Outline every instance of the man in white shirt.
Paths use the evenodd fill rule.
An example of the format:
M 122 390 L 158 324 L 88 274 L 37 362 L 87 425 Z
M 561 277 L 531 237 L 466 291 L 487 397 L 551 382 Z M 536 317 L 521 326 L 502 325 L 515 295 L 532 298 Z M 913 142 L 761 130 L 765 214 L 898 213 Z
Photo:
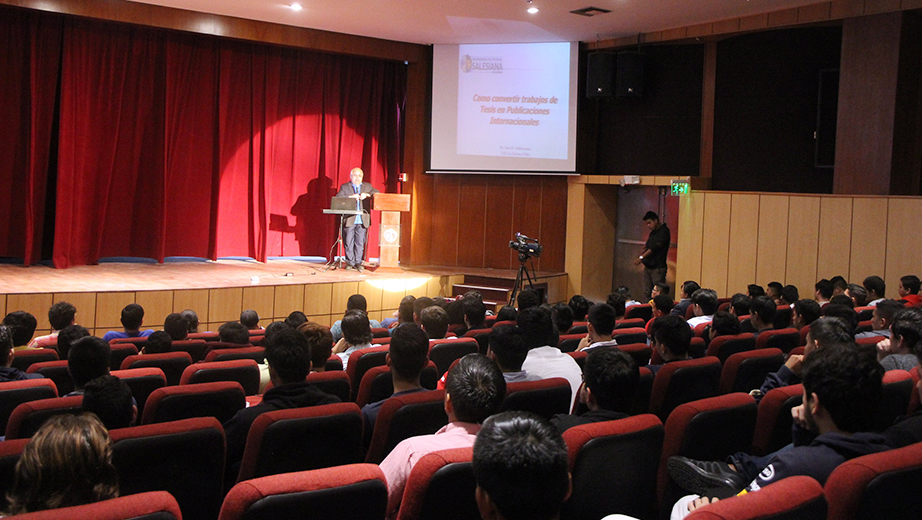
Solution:
M 580 341 L 577 350 L 586 351 L 599 347 L 607 347 L 616 346 L 617 342 L 611 337 L 617 320 L 616 312 L 614 308 L 606 303 L 593 305 L 590 309 L 588 315 L 588 335 Z
M 567 379 L 571 387 L 571 407 L 578 395 L 582 380 L 582 373 L 574 358 L 560 351 L 557 346 L 559 335 L 553 323 L 550 310 L 539 306 L 526 309 L 520 312 L 517 318 L 518 327 L 525 333 L 526 345 L 529 350 L 522 368 L 526 373 L 545 379 L 559 377 Z
M 699 289 L 693 293 L 691 298 L 694 309 L 694 317 L 688 320 L 689 327 L 694 330 L 696 326 L 702 323 L 710 323 L 718 308 L 718 298 L 716 292 L 711 289 Z

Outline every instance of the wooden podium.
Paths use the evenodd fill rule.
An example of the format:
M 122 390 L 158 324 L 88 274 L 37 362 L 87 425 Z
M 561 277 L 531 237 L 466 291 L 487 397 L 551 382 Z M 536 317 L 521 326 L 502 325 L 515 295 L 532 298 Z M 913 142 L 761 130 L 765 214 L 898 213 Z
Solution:
M 400 213 L 410 211 L 410 194 L 379 193 L 374 195 L 372 209 L 381 211 L 381 215 L 379 239 L 379 269 L 403 271 L 399 266 L 399 251 L 401 238 L 400 233 Z

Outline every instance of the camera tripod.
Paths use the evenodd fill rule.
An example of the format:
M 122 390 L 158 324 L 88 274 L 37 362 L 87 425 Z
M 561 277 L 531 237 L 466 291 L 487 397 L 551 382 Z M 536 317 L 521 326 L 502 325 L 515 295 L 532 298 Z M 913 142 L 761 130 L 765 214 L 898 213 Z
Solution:
M 528 285 L 528 288 L 533 289 L 533 279 L 534 275 L 529 273 L 526 263 L 530 256 L 520 254 L 519 257 L 520 265 L 513 288 L 509 303 L 510 307 L 515 305 L 516 299 L 523 287 L 524 282 L 527 281 Z M 534 266 L 532 263 L 532 272 L 534 272 Z

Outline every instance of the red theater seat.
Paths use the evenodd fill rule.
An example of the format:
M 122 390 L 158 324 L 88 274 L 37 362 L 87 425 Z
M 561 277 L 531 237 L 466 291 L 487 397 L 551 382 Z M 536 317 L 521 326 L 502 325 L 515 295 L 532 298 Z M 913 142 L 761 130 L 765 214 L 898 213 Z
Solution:
M 837 467 L 828 478 L 824 489 L 829 508 L 828 518 L 838 520 L 905 519 L 919 518 L 919 506 L 917 493 L 922 489 L 922 442 L 898 449 L 864 456 L 849 460 Z
M 781 480 L 765 487 L 757 492 L 729 498 L 696 510 L 687 516 L 687 520 L 826 520 L 827 508 L 822 486 L 815 480 L 807 476 L 793 476 Z
M 257 362 L 252 359 L 236 359 L 236 360 L 196 363 L 185 368 L 180 380 L 180 385 L 225 381 L 234 381 L 239 383 L 243 388 L 246 395 L 255 395 L 259 393 L 260 371 Z
M 58 397 L 26 402 L 17 406 L 10 416 L 6 426 L 6 439 L 31 438 L 50 416 L 61 414 L 80 414 L 82 405 L 83 395 L 67 397 Z
M 79 506 L 48 510 L 24 514 L 16 517 L 25 520 L 59 520 L 63 518 L 74 519 L 115 520 L 182 520 L 182 515 L 176 500 L 169 493 L 162 491 L 155 491 L 131 495 Z
M 449 422 L 444 410 L 445 390 L 433 390 L 388 398 L 382 405 L 378 415 L 365 461 L 369 463 L 379 464 L 400 441 L 413 436 L 434 433 Z
M 479 518 L 479 512 L 475 499 L 476 482 L 474 478 L 472 466 L 472 448 L 459 448 L 430 453 L 422 457 L 413 467 L 409 475 L 400 504 L 397 520 L 439 520 L 445 518 Z

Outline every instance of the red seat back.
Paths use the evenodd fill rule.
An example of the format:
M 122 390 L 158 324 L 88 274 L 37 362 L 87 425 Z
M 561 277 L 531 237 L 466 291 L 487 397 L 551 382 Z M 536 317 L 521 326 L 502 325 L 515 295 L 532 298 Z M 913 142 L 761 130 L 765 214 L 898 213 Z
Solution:
M 803 385 L 799 384 L 773 389 L 764 395 L 759 403 L 755 434 L 753 440 L 753 452 L 758 455 L 763 455 L 774 452 L 791 443 L 792 439 L 791 435 L 792 421 L 790 410 L 802 403 Z
M 337 396 L 341 401 L 346 402 L 350 401 L 351 391 L 351 385 L 347 375 L 341 370 L 337 371 L 313 372 L 309 373 L 306 380 L 321 390 L 328 394 Z
M 136 355 L 140 352 L 138 346 L 133 343 L 110 343 L 111 352 L 110 365 L 110 370 L 119 370 L 124 359 L 130 356 Z
M 247 395 L 255 395 L 259 393 L 260 375 L 259 365 L 252 359 L 236 359 L 234 360 L 196 363 L 185 368 L 180 381 L 180 385 L 224 381 L 235 381 L 241 385 Z
M 264 363 L 265 359 L 265 349 L 262 347 L 255 346 L 229 349 L 215 349 L 209 351 L 204 360 L 206 362 L 218 362 L 243 359 L 251 359 L 259 363 Z
M 706 355 L 717 357 L 723 364 L 731 355 L 741 352 L 749 351 L 756 348 L 756 339 L 754 335 L 750 333 L 740 333 L 742 334 L 718 336 L 712 339 L 707 348 Z
M 12 355 L 11 366 L 20 370 L 26 372 L 31 364 L 40 362 L 57 361 L 59 358 L 57 350 L 50 348 L 43 348 L 41 349 L 33 349 L 14 351 Z
M 718 395 L 719 382 L 721 373 L 721 365 L 717 357 L 706 357 L 698 359 L 675 361 L 666 364 L 656 373 L 651 394 L 649 412 L 657 415 L 664 420 L 674 408 L 681 404 Z
M 58 397 L 58 392 L 56 386 L 52 380 L 48 379 L 28 379 L 26 380 L 6 382 L 0 383 L 0 430 L 5 432 L 8 420 L 14 409 L 21 404 L 26 402 L 43 399 Z
M 638 318 L 642 320 L 644 324 L 652 318 L 652 305 L 648 303 L 646 304 L 640 304 L 631 306 L 626 308 L 625 319 L 634 319 Z
M 719 389 L 720 394 L 725 394 L 733 392 L 743 392 L 748 393 L 752 390 L 760 388 L 768 374 L 779 370 L 784 362 L 784 355 L 780 349 L 771 348 L 734 353 L 723 364 Z
M 264 518 L 299 518 L 307 511 L 319 518 L 347 518 L 351 520 L 380 520 L 385 517 L 387 505 L 387 485 L 384 475 L 376 464 L 353 464 L 343 466 L 264 477 L 238 483 L 228 493 L 221 508 L 219 520 L 241 520 L 248 517 L 251 510 L 258 510 Z
M 468 354 L 479 352 L 479 346 L 476 340 L 472 338 L 461 338 L 449 340 L 430 340 L 429 359 L 434 362 L 439 373 L 445 373 L 454 361 L 463 357 Z
M 366 457 L 368 463 L 380 463 L 400 441 L 413 436 L 434 433 L 449 422 L 444 410 L 445 390 L 434 390 L 387 398 L 380 408 Z
M 138 418 L 143 417 L 144 406 L 150 394 L 157 389 L 166 386 L 166 377 L 164 373 L 160 368 L 152 367 L 133 369 L 111 371 L 111 375 L 118 377 L 126 383 L 129 387 L 138 407 Z
M 192 358 L 187 352 L 170 352 L 168 353 L 136 355 L 129 356 L 121 363 L 120 370 L 139 368 L 153 367 L 160 368 L 164 373 L 166 377 L 168 385 L 179 385 L 184 369 L 192 364 Z
M 17 516 L 17 518 L 28 520 L 58 520 L 62 518 L 104 520 L 181 520 L 183 516 L 176 500 L 168 493 L 164 491 L 154 491 L 138 494 L 133 494 L 112 499 L 78 506 L 40 511 Z
M 800 341 L 800 333 L 797 329 L 791 328 L 774 330 L 767 330 L 760 333 L 756 340 L 756 349 L 769 348 L 778 348 L 787 353 L 798 346 Z
M 25 402 L 17 406 L 10 416 L 6 426 L 6 439 L 30 438 L 34 435 L 47 419 L 54 415 L 63 414 L 77 414 L 81 412 L 83 395 L 67 397 L 58 397 Z
M 433 452 L 425 455 L 414 465 L 409 475 L 400 504 L 397 520 L 432 520 L 447 517 L 449 511 L 454 518 L 479 518 L 479 512 L 475 498 L 476 482 L 474 478 L 472 466 L 472 448 L 459 448 Z
M 689 520 L 822 520 L 826 519 L 827 507 L 822 486 L 815 480 L 807 476 L 793 476 L 778 481 L 763 488 L 758 492 L 732 497 L 694 511 L 685 518 Z
M 56 361 L 51 361 L 35 363 L 29 366 L 27 373 L 37 373 L 54 382 L 60 395 L 65 395 L 74 391 L 74 382 L 70 375 L 67 365 L 67 360 L 60 360 Z
M 214 417 L 223 424 L 246 406 L 246 398 L 241 385 L 233 381 L 219 381 L 213 382 L 163 387 L 153 391 L 148 398 L 141 419 L 141 424 L 160 423 L 198 417 Z
M 376 346 L 358 350 L 351 353 L 346 367 L 346 372 L 349 377 L 353 394 L 351 400 L 355 400 L 362 378 L 367 370 L 375 366 L 383 366 L 386 362 L 386 355 L 389 347 L 385 346 Z
M 915 444 L 901 448 L 851 459 L 836 468 L 825 483 L 825 493 L 829 508 L 829 518 L 839 520 L 866 520 L 875 519 L 918 518 L 919 513 L 917 492 L 922 488 L 922 446 Z
M 509 383 L 506 388 L 506 394 L 499 411 L 528 411 L 543 417 L 548 420 L 555 414 L 566 414 L 570 412 L 572 401 L 572 390 L 568 381 L 564 378 L 557 377 L 533 381 Z

